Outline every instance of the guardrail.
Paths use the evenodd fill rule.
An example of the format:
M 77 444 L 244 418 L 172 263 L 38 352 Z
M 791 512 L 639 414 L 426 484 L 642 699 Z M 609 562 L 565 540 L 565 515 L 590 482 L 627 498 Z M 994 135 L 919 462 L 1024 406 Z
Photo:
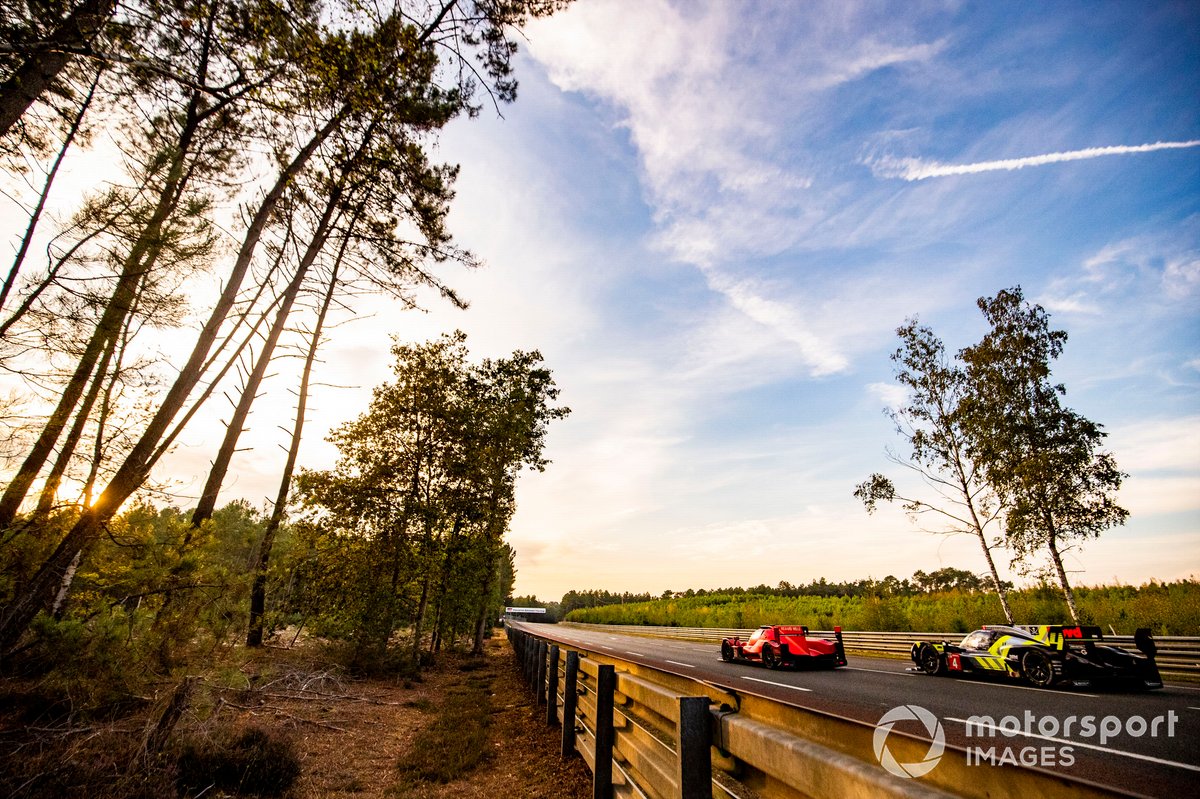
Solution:
M 593 799 L 860 799 L 935 799 L 1028 796 L 1094 799 L 1126 795 L 1060 774 L 1022 766 L 992 766 L 984 769 L 968 764 L 967 750 L 947 744 L 935 769 L 919 780 L 897 778 L 879 766 L 874 747 L 875 725 L 823 712 L 794 707 L 747 691 L 702 682 L 556 640 L 550 631 L 538 635 L 506 624 L 513 651 L 547 724 L 561 726 L 561 756 L 581 756 L 593 774 Z M 898 763 L 919 763 L 931 754 L 930 741 L 892 729 L 886 738 L 888 750 Z
M 842 630 L 844 645 L 848 651 L 870 654 L 884 654 L 908 657 L 913 642 L 922 640 L 955 642 L 962 639 L 963 633 L 930 632 L 867 632 Z M 1156 659 L 1160 672 L 1164 677 L 1179 676 L 1200 677 L 1200 637 L 1167 636 L 1154 638 L 1158 651 Z M 745 640 L 753 630 L 726 628 L 694 628 L 628 625 L 605 625 L 562 622 L 564 626 L 586 629 L 603 629 L 619 631 L 624 634 L 718 643 L 724 638 L 739 635 Z M 1134 636 L 1117 635 L 1105 637 L 1103 641 L 1134 650 Z M 811 631 L 810 636 L 833 638 L 833 631 Z

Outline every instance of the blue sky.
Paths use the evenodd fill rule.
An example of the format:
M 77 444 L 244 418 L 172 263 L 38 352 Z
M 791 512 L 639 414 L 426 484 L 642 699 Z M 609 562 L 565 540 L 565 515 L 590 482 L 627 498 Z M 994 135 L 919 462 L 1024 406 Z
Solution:
M 1018 284 L 1071 336 L 1055 371 L 1071 406 L 1104 425 L 1118 462 L 1130 475 L 1120 496 L 1132 520 L 1070 556 L 1078 583 L 1138 582 L 1200 575 L 1200 73 L 1200 7 L 1193 3 L 828 3 L 581 0 L 567 12 L 529 28 L 519 64 L 520 96 L 516 105 L 448 128 L 435 154 L 462 167 L 452 224 L 459 241 L 487 261 L 486 270 L 446 276 L 473 304 L 459 313 L 428 297 L 428 314 L 378 312 L 335 335 L 326 381 L 360 389 L 323 389 L 316 398 L 318 427 L 332 426 L 362 410 L 370 386 L 387 378 L 387 336 L 421 340 L 460 327 L 479 357 L 532 348 L 542 351 L 574 413 L 550 432 L 548 471 L 522 477 L 511 539 L 518 552 L 518 592 L 555 600 L 570 588 L 647 591 L 910 574 L 947 566 L 983 570 L 976 543 L 920 531 L 896 508 L 868 516 L 852 496 L 854 485 L 875 470 L 888 471 L 885 449 L 901 446 L 882 410 L 896 397 L 889 358 L 898 324 L 916 314 L 955 351 L 985 332 L 974 300 Z M 277 448 L 265 445 L 246 455 L 231 495 L 268 496 Z M 312 466 L 330 461 L 333 453 L 313 435 L 302 458 Z M 200 481 L 210 452 L 193 452 Z

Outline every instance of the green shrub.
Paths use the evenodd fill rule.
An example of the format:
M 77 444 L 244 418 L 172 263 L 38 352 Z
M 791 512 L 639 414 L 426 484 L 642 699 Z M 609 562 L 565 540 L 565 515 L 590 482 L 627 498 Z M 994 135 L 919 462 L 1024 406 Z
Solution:
M 227 733 L 204 739 L 191 740 L 183 745 L 176 761 L 178 773 L 177 785 L 184 796 L 197 796 L 213 788 L 234 793 L 267 796 L 279 796 L 289 789 L 299 775 L 301 764 L 292 739 L 273 732 L 252 726 L 237 734 Z

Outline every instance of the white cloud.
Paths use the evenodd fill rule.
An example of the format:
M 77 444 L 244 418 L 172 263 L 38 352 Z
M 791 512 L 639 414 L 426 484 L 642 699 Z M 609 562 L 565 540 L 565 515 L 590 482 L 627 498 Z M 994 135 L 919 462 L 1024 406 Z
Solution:
M 1187 416 L 1176 418 L 1151 420 L 1119 427 L 1109 431 L 1109 446 L 1117 455 L 1120 466 L 1126 471 L 1154 473 L 1187 473 L 1200 478 L 1200 416 Z M 1192 497 L 1200 504 L 1200 492 L 1195 492 Z
M 1196 296 L 1200 291 L 1200 258 L 1195 251 L 1167 261 L 1163 270 L 1163 285 L 1165 290 L 1172 298 L 1183 299 Z
M 1175 142 L 1158 142 L 1139 145 L 1125 145 L 1089 148 L 1074 151 L 1058 152 L 1018 158 L 987 161 L 965 164 L 948 164 L 909 157 L 901 158 L 882 156 L 867 162 L 874 174 L 881 178 L 898 178 L 908 181 L 916 181 L 939 177 L 974 174 L 996 171 L 1011 171 L 1036 166 L 1117 155 L 1153 152 L 1162 150 L 1190 148 L 1200 146 L 1200 139 Z
M 942 52 L 948 42 L 944 40 L 907 46 L 897 46 L 870 38 L 865 38 L 849 46 L 835 57 L 832 53 L 826 55 L 831 59 L 825 63 L 825 68 L 808 80 L 808 86 L 814 90 L 827 89 L 851 82 L 880 69 L 901 64 L 929 62 Z
M 848 365 L 847 359 L 837 351 L 836 345 L 816 334 L 811 324 L 804 321 L 793 304 L 769 299 L 747 282 L 734 280 L 714 269 L 708 268 L 703 270 L 711 287 L 726 297 L 733 306 L 755 322 L 769 329 L 777 336 L 793 345 L 813 376 L 818 377 L 843 371 Z
M 754 37 L 735 8 L 723 3 L 684 6 L 656 0 L 634 5 L 616 0 L 592 0 L 531 27 L 529 49 L 561 89 L 598 97 L 614 109 L 638 156 L 643 188 L 658 228 L 651 241 L 671 257 L 701 269 L 710 289 L 721 295 L 735 308 L 791 347 L 790 359 L 803 363 L 813 377 L 834 374 L 847 368 L 841 327 L 816 324 L 820 311 L 795 291 L 779 290 L 742 276 L 744 259 L 780 254 L 796 246 L 824 215 L 823 199 L 813 193 L 814 179 L 785 139 L 803 138 L 812 97 L 885 68 L 931 61 L 945 48 L 945 41 L 894 44 L 876 36 L 846 35 L 858 22 L 856 9 L 804 16 L 765 9 L 757 23 L 766 28 L 793 27 L 813 36 L 766 71 L 747 55 Z
M 1134 295 L 1145 299 L 1139 313 L 1143 317 L 1156 315 L 1169 307 L 1192 302 L 1200 295 L 1200 216 L 1192 216 L 1171 227 L 1163 228 L 1152 234 L 1145 234 L 1108 243 L 1083 260 L 1079 270 L 1050 282 L 1042 303 L 1048 310 L 1091 315 L 1111 314 L 1116 306 L 1125 306 Z
M 1055 297 L 1051 296 L 1041 300 L 1040 304 L 1051 313 L 1069 313 L 1095 316 L 1104 312 L 1099 305 L 1080 294 L 1074 294 L 1070 296 Z
M 888 383 L 872 383 L 867 386 L 868 393 L 879 400 L 887 408 L 892 409 L 899 408 L 908 400 L 908 390 L 899 385 Z

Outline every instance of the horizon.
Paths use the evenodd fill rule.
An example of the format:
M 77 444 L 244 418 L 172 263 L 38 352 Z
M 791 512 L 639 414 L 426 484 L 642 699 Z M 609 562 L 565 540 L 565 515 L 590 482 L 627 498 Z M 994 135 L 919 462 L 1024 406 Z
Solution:
M 696 598 L 698 592 L 691 597 L 684 596 L 687 590 L 706 592 L 704 596 L 722 595 L 724 591 L 742 591 L 748 594 L 753 593 L 753 589 L 763 587 L 761 584 L 753 586 L 725 586 L 714 588 L 695 588 L 672 592 L 673 596 L 669 599 L 664 599 L 661 595 L 666 591 L 616 592 L 607 592 L 613 595 L 628 595 L 636 597 L 649 596 L 647 602 L 670 601 L 682 598 Z M 1132 588 L 1140 590 L 1148 587 L 1200 582 L 1200 578 L 1193 576 L 1164 581 L 1153 578 L 1135 585 L 1131 583 L 1095 584 L 1086 583 L 1072 584 L 1073 590 L 1090 590 L 1116 588 Z M 528 599 L 536 602 L 561 604 L 562 598 L 572 591 L 579 593 L 603 592 L 607 589 L 595 588 L 586 589 L 570 589 L 557 599 L 543 599 L 535 595 L 513 593 L 512 599 Z M 1016 592 L 1034 590 L 1041 588 L 1061 593 L 1061 587 L 1051 583 L 1025 584 L 1016 583 L 1009 590 Z M 991 588 L 986 586 L 973 592 L 988 594 L 995 593 Z M 791 586 L 793 590 L 801 590 L 811 585 L 811 582 Z M 924 592 L 918 593 L 946 593 L 964 590 L 957 588 L 951 588 L 944 591 Z M 852 585 L 859 581 L 846 581 L 830 582 L 829 585 L 847 584 Z M 896 575 L 890 575 L 901 581 L 912 578 L 902 578 Z M 879 578 L 865 577 L 860 581 L 875 580 Z M 766 586 L 771 591 L 781 590 L 776 587 Z

